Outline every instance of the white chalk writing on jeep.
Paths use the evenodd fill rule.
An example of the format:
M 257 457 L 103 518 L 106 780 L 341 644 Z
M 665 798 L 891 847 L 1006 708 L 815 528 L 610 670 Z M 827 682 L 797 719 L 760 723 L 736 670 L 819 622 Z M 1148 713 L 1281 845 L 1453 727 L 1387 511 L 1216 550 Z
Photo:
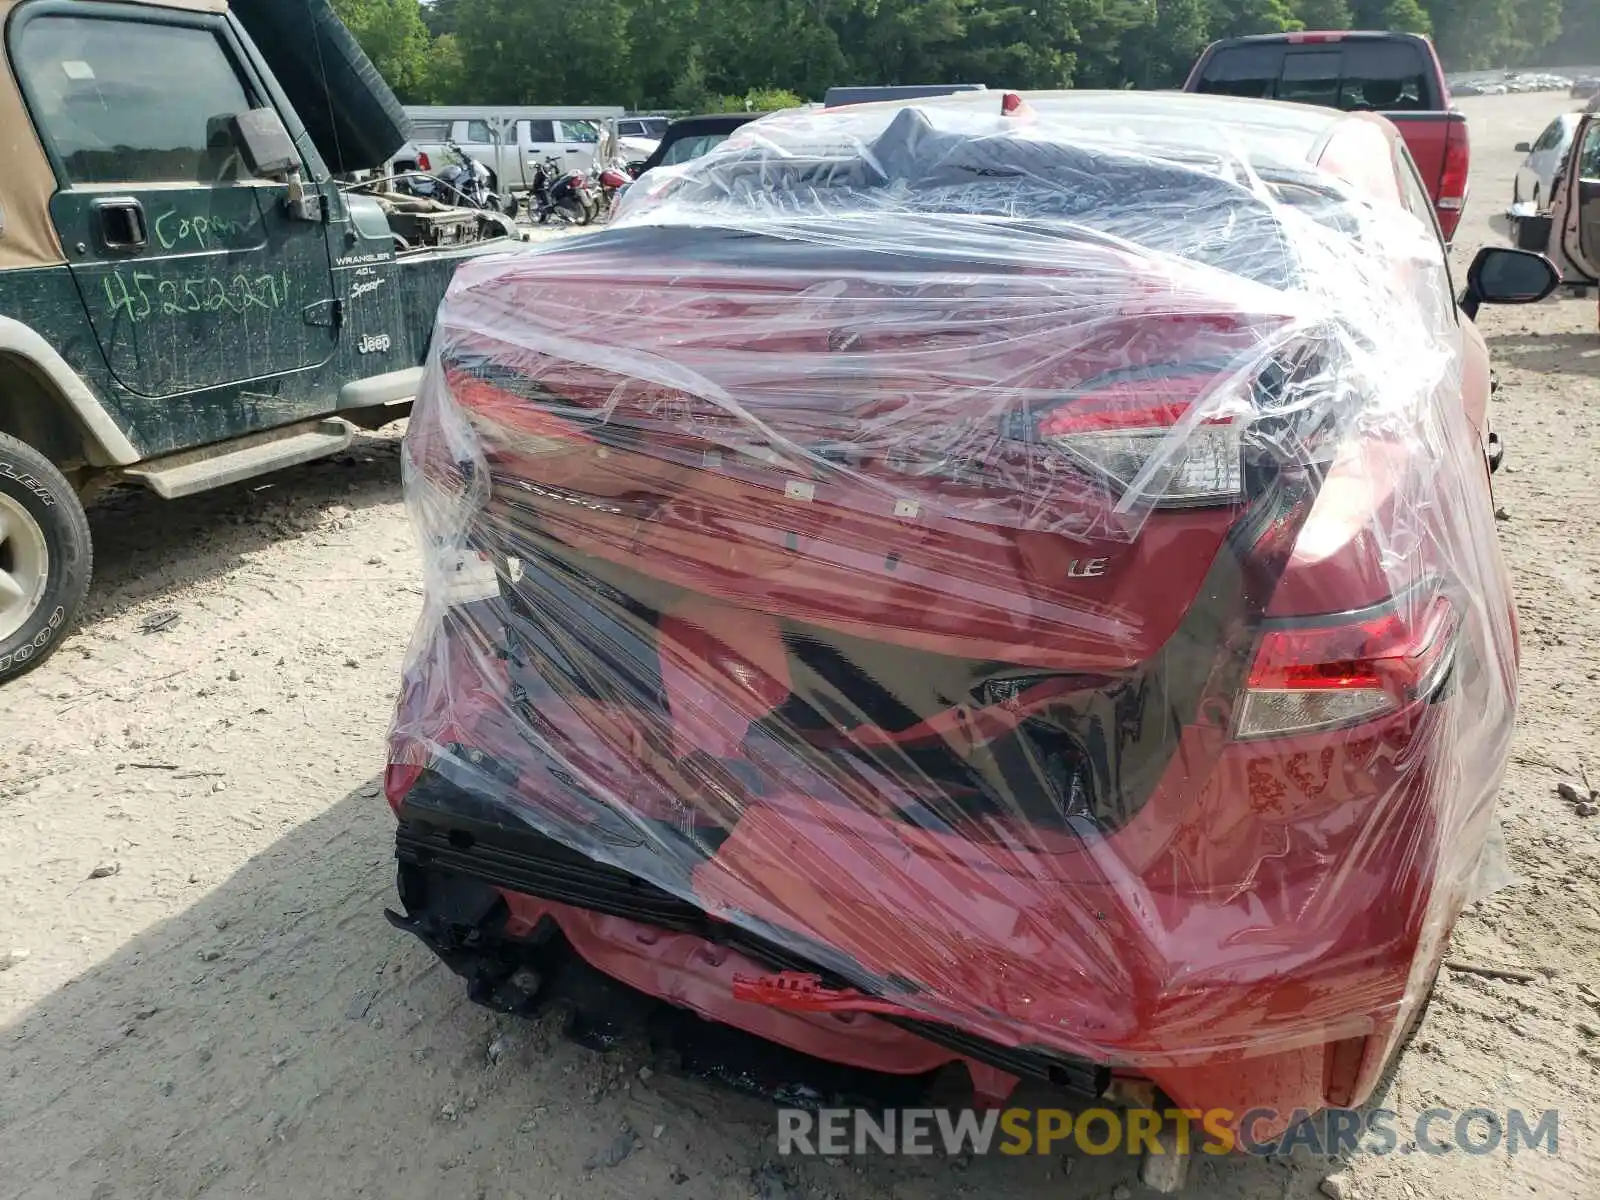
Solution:
M 108 316 L 124 315 L 134 323 L 146 320 L 159 308 L 162 315 L 227 311 L 243 313 L 253 308 L 274 311 L 282 309 L 288 300 L 290 283 L 287 271 L 255 276 L 238 273 L 230 277 L 207 275 L 178 279 L 161 279 L 155 273 L 114 271 L 103 280 Z M 155 285 L 154 298 L 148 285 Z
M 223 217 L 202 215 L 184 216 L 176 209 L 169 209 L 156 218 L 153 229 L 157 239 L 164 250 L 173 250 L 187 244 L 202 249 L 209 248 L 215 240 L 236 237 L 249 231 L 249 224 Z

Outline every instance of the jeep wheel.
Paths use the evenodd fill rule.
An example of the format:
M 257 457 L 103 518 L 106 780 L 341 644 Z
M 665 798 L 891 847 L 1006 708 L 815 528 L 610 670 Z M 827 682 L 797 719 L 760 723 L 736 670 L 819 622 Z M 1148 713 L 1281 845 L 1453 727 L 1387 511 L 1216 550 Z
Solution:
M 71 485 L 45 457 L 18 440 L 0 433 L 0 683 L 15 677 L 38 665 L 55 650 L 72 625 L 87 592 L 92 564 L 90 533 L 84 511 Z

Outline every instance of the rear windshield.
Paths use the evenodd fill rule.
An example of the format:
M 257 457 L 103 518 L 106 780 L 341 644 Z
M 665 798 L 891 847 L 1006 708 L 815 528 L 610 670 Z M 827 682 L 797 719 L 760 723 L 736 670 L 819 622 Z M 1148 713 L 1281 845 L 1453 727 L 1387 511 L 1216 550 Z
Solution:
M 1351 40 L 1340 43 L 1304 44 L 1271 43 L 1222 45 L 1209 57 L 1193 90 L 1207 93 L 1298 102 L 1350 111 L 1436 111 L 1446 107 L 1437 92 L 1429 61 L 1418 46 L 1410 41 Z
M 705 155 L 730 137 L 731 131 L 685 136 L 668 144 L 660 165 L 670 166 L 684 163 Z

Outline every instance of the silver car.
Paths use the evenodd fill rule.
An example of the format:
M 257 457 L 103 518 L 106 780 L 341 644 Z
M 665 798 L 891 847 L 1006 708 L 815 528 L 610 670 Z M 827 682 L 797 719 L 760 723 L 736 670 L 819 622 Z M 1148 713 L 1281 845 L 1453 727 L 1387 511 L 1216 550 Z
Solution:
M 1513 206 L 1531 202 L 1536 211 L 1541 210 L 1550 197 L 1562 165 L 1569 151 L 1582 114 L 1566 113 L 1553 120 L 1535 143 L 1519 143 L 1516 150 L 1527 155 L 1515 175 Z

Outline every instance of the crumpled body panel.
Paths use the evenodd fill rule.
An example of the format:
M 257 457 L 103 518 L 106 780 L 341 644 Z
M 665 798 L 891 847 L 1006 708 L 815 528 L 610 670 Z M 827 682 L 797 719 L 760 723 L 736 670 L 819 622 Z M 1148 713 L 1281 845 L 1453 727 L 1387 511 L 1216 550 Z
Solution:
M 1515 618 L 1495 535 L 1480 429 L 1463 401 L 1471 372 L 1434 229 L 1335 168 L 1342 130 L 1378 137 L 1376 124 L 1184 97 L 1070 98 L 1004 115 L 965 103 L 784 114 L 753 123 L 712 154 L 653 183 L 606 232 L 463 268 L 445 303 L 406 452 L 407 493 L 428 559 L 428 606 L 410 654 L 392 737 L 390 783 L 406 863 L 491 884 L 505 900 L 513 939 L 553 920 L 596 966 L 700 1012 L 834 1058 L 848 1057 L 836 1027 L 772 1016 L 829 1010 L 935 1038 L 972 1063 L 1048 1060 L 1145 1075 L 1185 1102 L 1348 1102 L 1370 1085 L 1425 993 L 1456 915 L 1473 891 L 1514 716 Z M 864 1038 L 852 1061 L 903 1071 L 927 1059 L 889 1032 Z M 732 948 L 761 978 L 726 979 L 683 958 L 691 939 Z

